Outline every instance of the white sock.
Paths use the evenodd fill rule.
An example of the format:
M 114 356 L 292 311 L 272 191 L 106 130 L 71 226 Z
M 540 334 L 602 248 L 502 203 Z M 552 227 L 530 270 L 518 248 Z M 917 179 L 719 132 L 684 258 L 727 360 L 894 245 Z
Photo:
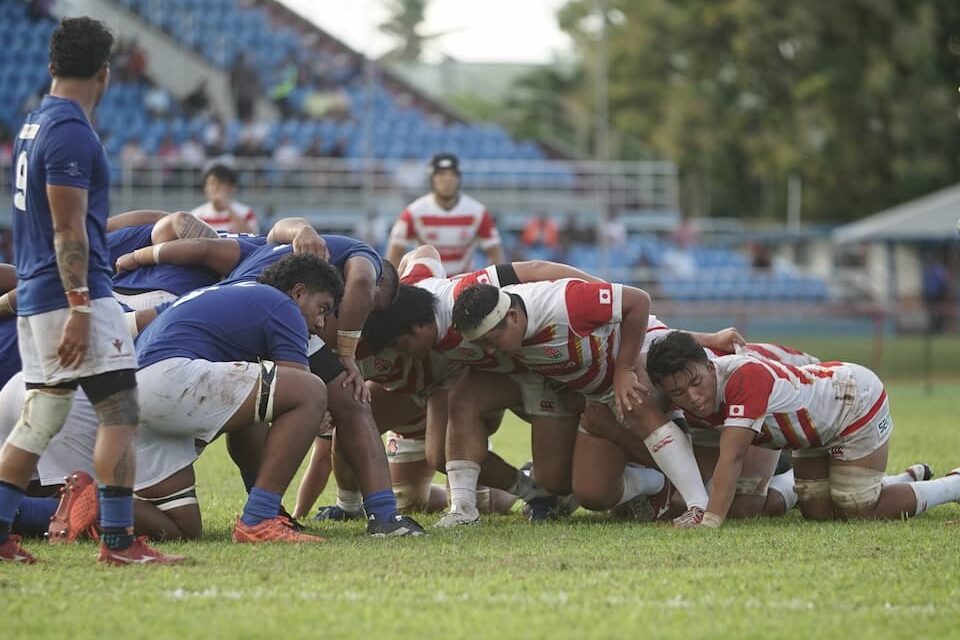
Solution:
M 474 462 L 465 460 L 453 460 L 446 463 L 447 478 L 450 490 L 451 510 L 469 515 L 477 513 L 477 486 L 480 469 L 480 465 Z
M 695 506 L 705 509 L 709 500 L 698 468 L 689 439 L 674 422 L 670 420 L 644 439 L 644 442 L 658 466 L 672 483 L 686 503 L 688 509 Z
M 941 504 L 953 501 L 960 501 L 960 475 L 952 474 L 934 480 L 915 482 L 908 485 L 914 490 L 917 501 L 916 515 Z
M 892 475 L 887 475 L 882 478 L 881 483 L 882 486 L 888 486 L 900 484 L 906 484 L 915 482 L 916 480 L 910 473 L 902 472 L 903 473 Z
M 624 470 L 623 476 L 624 490 L 620 500 L 617 505 L 623 504 L 640 495 L 653 495 L 662 490 L 665 482 L 665 477 L 660 471 L 628 463 Z
M 508 490 L 508 492 L 526 502 L 531 499 L 548 495 L 548 492 L 543 489 L 537 484 L 533 478 L 522 471 L 518 470 L 515 481 Z
M 363 511 L 363 500 L 361 491 L 355 490 L 342 489 L 338 487 L 337 494 L 336 505 L 345 511 L 353 513 L 359 513 Z
M 798 499 L 795 489 L 795 479 L 793 469 L 789 469 L 783 473 L 773 476 L 768 486 L 769 489 L 775 491 L 781 495 L 786 506 L 786 511 L 790 511 L 796 504 Z

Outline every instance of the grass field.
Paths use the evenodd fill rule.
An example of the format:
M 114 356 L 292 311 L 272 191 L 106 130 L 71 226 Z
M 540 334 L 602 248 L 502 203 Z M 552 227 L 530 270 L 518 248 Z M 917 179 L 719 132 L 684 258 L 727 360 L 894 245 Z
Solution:
M 0 612 L 5 638 L 69 637 L 75 638 L 450 637 L 509 638 L 653 637 L 662 638 L 956 638 L 960 621 L 960 527 L 944 524 L 960 517 L 959 505 L 946 505 L 911 522 L 804 524 L 795 511 L 785 519 L 731 523 L 717 531 L 680 531 L 657 525 L 613 524 L 581 510 L 571 521 L 531 527 L 517 515 L 486 518 L 483 527 L 439 532 L 422 539 L 373 540 L 362 537 L 360 523 L 328 524 L 320 528 L 329 542 L 314 547 L 234 546 L 228 539 L 233 520 L 243 503 L 242 485 L 220 444 L 210 447 L 199 463 L 199 489 L 206 519 L 206 541 L 163 546 L 193 558 L 191 566 L 110 568 L 95 565 L 92 542 L 68 548 L 29 543 L 43 564 L 27 566 L 0 565 Z M 957 424 L 959 384 L 937 383 L 931 396 L 920 383 L 899 382 L 889 386 L 895 422 L 890 469 L 898 470 L 917 460 L 929 461 L 940 474 L 960 464 L 960 431 Z M 511 418 L 496 437 L 496 449 L 516 463 L 526 459 L 528 428 Z M 437 516 L 422 516 L 424 524 L 432 524 Z

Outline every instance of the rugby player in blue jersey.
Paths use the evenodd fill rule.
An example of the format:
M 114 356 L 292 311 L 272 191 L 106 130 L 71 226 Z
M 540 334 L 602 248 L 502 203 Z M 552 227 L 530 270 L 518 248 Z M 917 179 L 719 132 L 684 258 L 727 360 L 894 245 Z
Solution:
M 35 561 L 8 532 L 26 488 L 49 441 L 63 426 L 76 388 L 81 384 L 96 410 L 100 424 L 94 462 L 100 486 L 102 541 L 98 561 L 111 564 L 178 562 L 183 558 L 163 555 L 133 535 L 133 485 L 136 464 L 135 443 L 139 413 L 136 375 L 137 361 L 121 308 L 112 295 L 105 226 L 108 214 L 109 168 L 105 152 L 89 117 L 109 85 L 109 57 L 114 37 L 102 23 L 85 17 L 63 20 L 51 37 L 49 71 L 53 78 L 50 93 L 28 117 L 17 135 L 14 151 L 13 223 L 18 281 L 18 339 L 27 391 L 23 414 L 0 453 L 0 559 L 23 562 Z

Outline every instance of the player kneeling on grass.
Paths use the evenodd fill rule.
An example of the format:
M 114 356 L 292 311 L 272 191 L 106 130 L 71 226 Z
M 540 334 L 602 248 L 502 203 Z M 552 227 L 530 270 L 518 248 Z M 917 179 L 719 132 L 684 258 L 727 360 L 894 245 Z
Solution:
M 193 463 L 188 451 L 197 439 L 206 444 L 222 433 L 241 442 L 258 423 L 272 423 L 264 443 L 252 445 L 261 452 L 255 473 L 256 481 L 232 535 L 235 542 L 263 542 L 268 541 L 313 542 L 321 539 L 295 532 L 280 512 L 280 499 L 318 432 L 318 419 L 326 410 L 326 390 L 322 381 L 310 372 L 306 352 L 309 334 L 321 332 L 326 318 L 343 294 L 343 280 L 331 265 L 310 254 L 287 256 L 265 271 L 258 282 L 241 282 L 198 290 L 178 300 L 143 332 L 136 343 L 140 363 L 142 448 L 156 447 L 154 478 L 142 476 L 142 483 L 155 489 L 138 493 L 145 498 L 160 498 L 173 488 L 157 484 L 170 476 L 181 448 L 188 463 Z
M 719 527 L 728 515 L 745 454 L 750 445 L 792 449 L 799 506 L 804 518 L 818 520 L 837 518 L 897 518 L 916 515 L 933 506 L 960 499 L 960 469 L 941 479 L 890 485 L 884 482 L 889 437 L 893 429 L 886 393 L 880 380 L 872 371 L 854 363 L 832 362 L 799 367 L 746 355 L 730 355 L 711 360 L 689 333 L 676 331 L 653 343 L 647 357 L 647 371 L 652 381 L 686 412 L 703 417 L 722 415 L 719 453 L 706 512 L 690 521 L 691 526 Z

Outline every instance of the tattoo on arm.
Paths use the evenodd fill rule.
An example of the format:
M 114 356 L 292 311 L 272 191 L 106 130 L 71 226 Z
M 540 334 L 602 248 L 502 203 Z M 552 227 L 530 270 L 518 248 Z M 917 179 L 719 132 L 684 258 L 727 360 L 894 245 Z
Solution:
M 66 291 L 87 286 L 87 281 L 89 265 L 89 248 L 84 229 L 81 233 L 71 232 L 56 232 L 54 240 L 55 250 L 58 267 L 62 283 Z
M 215 230 L 195 216 L 190 215 L 178 217 L 175 222 L 174 227 L 177 238 L 218 238 L 219 236 Z

